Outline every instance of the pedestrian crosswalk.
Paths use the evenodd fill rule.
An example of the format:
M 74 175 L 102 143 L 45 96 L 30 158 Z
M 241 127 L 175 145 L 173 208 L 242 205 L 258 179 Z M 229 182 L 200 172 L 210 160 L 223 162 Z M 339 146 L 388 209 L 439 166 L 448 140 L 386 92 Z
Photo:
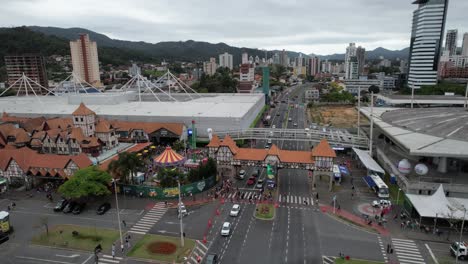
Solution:
M 231 199 L 240 198 L 247 200 L 252 199 L 260 199 L 261 197 L 261 196 L 259 191 L 249 191 L 245 192 L 242 192 L 240 197 L 239 198 L 235 192 L 227 194 L 227 199 Z
M 293 204 L 311 205 L 312 207 L 314 204 L 314 199 L 311 195 L 310 197 L 306 196 L 286 195 L 282 195 L 280 194 L 278 198 L 278 202 L 282 203 Z
M 167 210 L 165 204 L 161 202 L 162 203 L 156 203 L 153 208 L 146 213 L 145 216 L 140 219 L 129 231 L 129 232 L 143 235 L 147 233 L 160 218 L 164 215 Z
M 124 259 L 121 257 L 113 257 L 110 255 L 108 255 L 104 254 L 100 256 L 98 260 L 98 263 L 107 264 L 105 263 L 109 264 L 113 263 L 115 264 L 119 263 Z
M 422 257 L 418 247 L 414 241 L 412 240 L 392 238 L 393 249 L 394 248 L 400 264 L 424 264 L 426 263 L 423 257 Z
M 197 259 L 201 260 L 204 258 L 207 253 L 208 249 L 208 247 L 199 240 L 196 240 L 195 248 L 193 250 L 190 256 L 186 262 L 184 263 L 187 264 L 196 264 L 202 262 Z
M 325 264 L 334 264 L 336 259 L 336 257 L 326 256 L 322 256 L 322 263 Z

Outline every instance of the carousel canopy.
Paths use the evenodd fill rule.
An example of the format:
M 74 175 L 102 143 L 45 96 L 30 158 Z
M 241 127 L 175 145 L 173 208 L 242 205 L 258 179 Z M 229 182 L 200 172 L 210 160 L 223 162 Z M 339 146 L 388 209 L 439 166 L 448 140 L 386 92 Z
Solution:
M 170 147 L 166 147 L 165 151 L 160 155 L 154 159 L 154 161 L 157 165 L 162 166 L 175 166 L 183 164 L 185 160 L 185 157 L 177 153 Z

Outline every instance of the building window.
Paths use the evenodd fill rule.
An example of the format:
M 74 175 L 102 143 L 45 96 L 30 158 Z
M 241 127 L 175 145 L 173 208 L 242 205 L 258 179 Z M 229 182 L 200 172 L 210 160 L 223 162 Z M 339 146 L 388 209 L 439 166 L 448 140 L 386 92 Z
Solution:
M 89 128 L 92 129 L 92 125 L 91 124 Z
M 78 117 L 75 117 L 75 121 L 78 122 L 79 121 Z
M 82 118 L 81 116 L 80 121 L 83 122 L 83 117 Z

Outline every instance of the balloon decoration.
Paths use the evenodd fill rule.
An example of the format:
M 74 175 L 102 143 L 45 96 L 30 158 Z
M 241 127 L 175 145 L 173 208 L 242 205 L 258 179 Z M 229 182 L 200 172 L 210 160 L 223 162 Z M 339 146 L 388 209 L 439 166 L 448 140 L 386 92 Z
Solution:
M 411 169 L 411 165 L 409 161 L 406 159 L 402 159 L 398 164 L 398 168 L 399 172 L 403 174 L 407 174 L 410 173 Z
M 416 174 L 420 175 L 422 176 L 427 174 L 428 172 L 428 168 L 425 164 L 421 163 L 419 164 L 417 164 L 414 169 Z

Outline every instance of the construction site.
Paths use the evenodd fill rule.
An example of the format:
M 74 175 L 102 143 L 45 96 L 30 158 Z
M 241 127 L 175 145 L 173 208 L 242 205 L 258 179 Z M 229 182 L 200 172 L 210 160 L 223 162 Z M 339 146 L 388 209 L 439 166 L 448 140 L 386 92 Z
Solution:
M 308 108 L 307 111 L 308 116 L 311 123 L 314 123 L 320 126 L 332 126 L 336 128 L 357 128 L 358 111 L 354 105 L 324 105 L 322 106 L 313 106 L 312 108 Z M 367 119 L 361 115 L 361 125 L 368 123 Z

